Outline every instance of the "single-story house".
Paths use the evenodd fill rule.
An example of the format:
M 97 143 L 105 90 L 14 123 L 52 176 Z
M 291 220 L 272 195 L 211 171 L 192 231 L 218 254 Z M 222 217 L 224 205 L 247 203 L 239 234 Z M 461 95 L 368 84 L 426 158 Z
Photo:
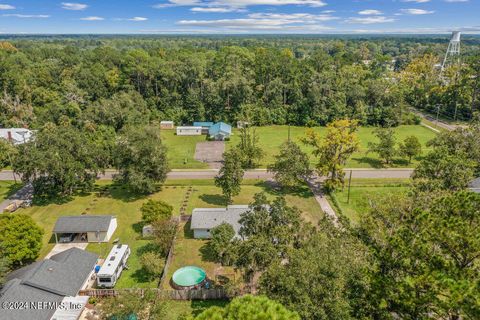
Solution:
M 192 211 L 191 224 L 191 229 L 194 233 L 194 238 L 199 239 L 207 239 L 211 238 L 210 230 L 225 222 L 232 225 L 237 237 L 239 237 L 239 231 L 241 226 L 239 222 L 242 214 L 250 210 L 248 205 L 230 205 L 225 208 L 196 208 Z
M 203 134 L 207 135 L 209 132 L 209 128 L 214 125 L 214 122 L 193 122 L 193 126 L 202 127 L 202 134 Z
M 229 125 L 225 123 L 221 122 L 215 124 L 209 128 L 209 136 L 211 139 L 218 140 L 224 140 L 230 138 L 232 131 L 232 127 Z
M 88 301 L 89 296 L 78 296 L 79 290 L 86 289 L 89 280 L 93 275 L 98 256 L 93 253 L 76 248 L 71 248 L 53 256 L 49 259 L 38 261 L 12 272 L 7 276 L 5 285 L 0 291 L 0 305 L 6 306 L 0 312 L 0 319 L 5 320 L 55 320 L 78 319 Z M 8 308 L 9 303 L 29 303 L 30 308 Z
M 174 129 L 174 122 L 172 121 L 161 121 L 160 124 L 160 128 L 163 129 L 169 130 Z
M 59 241 L 59 237 L 62 239 L 68 239 L 64 242 L 76 241 L 97 242 L 108 242 L 112 236 L 117 227 L 117 220 L 115 216 L 107 215 L 81 215 L 79 216 L 64 216 L 59 218 L 56 223 L 53 230 L 57 242 Z
M 469 183 L 469 189 L 474 192 L 476 193 L 480 193 L 480 177 L 475 179 Z
M 180 136 L 190 136 L 201 135 L 202 133 L 202 127 L 196 126 L 180 126 L 176 128 L 176 134 Z
M 0 128 L 0 138 L 2 138 L 13 143 L 15 145 L 19 145 L 28 142 L 33 138 L 33 134 L 34 132 L 28 129 L 20 128 Z

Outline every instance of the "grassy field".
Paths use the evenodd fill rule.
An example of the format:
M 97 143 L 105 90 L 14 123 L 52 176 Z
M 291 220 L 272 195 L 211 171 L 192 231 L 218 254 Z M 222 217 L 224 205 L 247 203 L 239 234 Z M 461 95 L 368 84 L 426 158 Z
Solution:
M 1 202 L 14 193 L 21 187 L 21 184 L 16 184 L 12 181 L 0 181 L 0 202 Z
M 179 214 L 181 206 L 186 205 L 188 215 L 194 207 L 221 207 L 225 206 L 220 190 L 213 185 L 213 180 L 169 180 L 160 191 L 148 197 L 138 197 L 130 193 L 122 186 L 114 185 L 107 181 L 99 181 L 94 192 L 76 196 L 71 199 L 37 205 L 17 211 L 30 215 L 45 231 L 40 258 L 44 257 L 55 245 L 55 241 L 52 232 L 56 220 L 61 216 L 87 214 L 101 214 L 116 215 L 118 226 L 111 240 L 118 238 L 121 243 L 128 244 L 133 250 L 128 262 L 129 269 L 123 273 L 117 285 L 118 288 L 139 287 L 155 287 L 157 282 L 146 279 L 139 263 L 139 256 L 151 246 L 151 241 L 141 239 L 141 216 L 140 207 L 148 199 L 164 200 L 174 206 L 174 214 Z M 288 203 L 301 209 L 306 220 L 315 222 L 322 216 L 322 212 L 308 188 L 305 187 L 292 194 L 285 194 Z M 233 200 L 235 204 L 247 204 L 251 202 L 255 193 L 265 191 L 270 198 L 282 194 L 261 181 L 253 180 L 247 180 L 243 186 L 241 194 Z M 89 244 L 87 250 L 98 253 L 102 257 L 106 257 L 112 246 L 112 242 L 99 244 Z M 188 239 L 194 242 L 186 242 L 185 247 L 191 252 L 199 254 L 199 250 L 203 244 L 192 239 Z M 191 185 L 193 191 L 188 202 L 184 204 L 185 196 Z
M 353 179 L 351 184 L 350 199 L 348 203 L 348 191 L 346 187 L 343 191 L 336 191 L 334 195 L 342 212 L 351 222 L 354 225 L 358 223 L 361 216 L 369 211 L 370 207 L 370 201 L 380 200 L 387 195 L 407 192 L 409 180 L 401 179 Z M 333 204 L 330 197 L 331 204 Z
M 202 135 L 203 136 L 179 136 L 175 135 L 175 130 L 163 130 L 161 134 L 164 141 L 168 149 L 168 157 L 169 163 L 171 168 L 178 169 L 199 169 L 208 168 L 208 165 L 199 161 L 194 160 L 195 149 L 198 142 L 202 142 L 206 141 L 206 137 Z
M 260 127 L 256 128 L 259 138 L 260 144 L 265 153 L 265 155 L 260 165 L 262 168 L 274 161 L 274 157 L 278 152 L 279 146 L 288 139 L 288 126 L 269 126 L 267 127 Z M 372 153 L 366 154 L 368 147 L 368 142 L 375 141 L 376 139 L 373 134 L 374 128 L 366 127 L 361 127 L 358 133 L 360 141 L 360 146 L 359 151 L 353 154 L 345 167 L 354 168 L 379 168 L 383 165 L 376 155 Z M 425 144 L 436 135 L 433 131 L 423 126 L 417 125 L 410 125 L 408 126 L 400 126 L 395 129 L 397 142 L 403 141 L 408 135 L 415 135 L 422 144 L 424 154 L 428 149 Z M 304 136 L 307 128 L 303 127 L 291 127 L 291 139 L 299 144 L 305 152 L 311 153 L 311 148 L 305 146 L 299 142 L 300 138 Z M 412 167 L 418 160 L 413 160 L 413 164 L 409 164 L 405 161 L 397 158 L 394 162 L 394 166 L 401 167 Z M 234 130 L 234 134 L 231 140 L 226 147 L 231 147 L 235 145 L 239 142 L 239 137 L 238 130 Z M 320 134 L 324 135 L 326 131 L 326 127 L 317 127 L 313 129 Z M 311 159 L 312 163 L 315 159 Z

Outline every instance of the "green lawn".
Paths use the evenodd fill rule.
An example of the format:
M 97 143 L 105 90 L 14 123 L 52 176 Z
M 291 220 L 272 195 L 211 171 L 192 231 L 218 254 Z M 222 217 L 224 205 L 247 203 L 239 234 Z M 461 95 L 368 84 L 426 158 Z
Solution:
M 175 135 L 175 130 L 162 130 L 161 135 L 168 149 L 168 157 L 169 163 L 171 168 L 178 169 L 199 169 L 208 168 L 208 165 L 199 161 L 194 160 L 195 149 L 198 142 L 202 142 L 206 141 L 206 137 L 204 135 L 200 136 L 179 136 Z
M 225 205 L 219 189 L 213 185 L 213 180 L 169 180 L 165 185 L 162 190 L 148 197 L 136 197 L 121 186 L 112 184 L 108 181 L 98 181 L 94 192 L 76 196 L 71 199 L 43 204 L 37 204 L 29 208 L 17 211 L 30 215 L 45 231 L 40 258 L 44 257 L 55 245 L 55 241 L 52 232 L 56 220 L 61 216 L 87 214 L 109 214 L 117 216 L 118 226 L 111 240 L 118 238 L 121 243 L 128 244 L 133 250 L 128 262 L 129 269 L 124 272 L 117 285 L 118 288 L 139 287 L 155 287 L 158 283 L 145 278 L 139 263 L 139 256 L 151 246 L 151 241 L 141 239 L 141 216 L 140 207 L 149 198 L 163 200 L 171 204 L 174 208 L 174 214 L 178 215 L 182 206 L 187 207 L 185 213 L 190 214 L 194 207 L 221 207 Z M 314 222 L 322 216 L 321 210 L 308 188 L 304 187 L 295 193 L 285 195 L 289 204 L 297 206 L 303 212 L 305 219 Z M 265 191 L 270 198 L 281 194 L 270 187 L 262 181 L 252 180 L 246 180 L 240 195 L 233 200 L 235 204 L 247 204 L 251 202 L 255 193 Z M 112 242 L 99 244 L 89 244 L 87 250 L 95 252 L 104 258 L 112 247 Z M 187 243 L 187 249 L 194 254 L 200 254 L 198 250 L 203 244 L 194 241 L 196 243 Z M 192 190 L 188 203 L 183 203 L 190 186 Z M 3 182 L 0 186 L 8 186 Z
M 16 185 L 13 181 L 0 181 L 0 202 L 1 202 L 11 195 L 15 193 L 17 190 L 21 188 L 21 184 L 17 183 Z
M 163 319 L 164 320 L 175 320 L 182 319 L 186 316 L 196 316 L 205 310 L 211 307 L 216 306 L 223 307 L 230 302 L 226 300 L 208 300 L 204 301 L 198 300 L 194 300 L 192 301 L 167 301 L 166 304 L 167 313 Z
M 343 191 L 338 191 L 332 196 L 336 198 L 338 206 L 339 206 L 344 216 L 345 216 L 351 221 L 353 225 L 358 224 L 361 215 L 369 212 L 371 201 L 381 200 L 384 197 L 388 195 L 402 193 L 406 192 L 408 188 L 408 180 L 402 179 L 353 179 L 351 184 L 350 199 L 348 203 L 348 190 L 347 186 Z M 330 197 L 331 204 L 333 204 Z
M 257 127 L 256 130 L 259 136 L 259 141 L 261 146 L 265 153 L 265 155 L 259 167 L 264 167 L 274 161 L 274 157 L 278 152 L 279 146 L 288 139 L 288 126 L 268 126 L 266 127 Z M 360 141 L 360 146 L 359 151 L 353 154 L 345 167 L 354 168 L 377 168 L 382 166 L 381 162 L 378 158 L 376 154 L 371 153 L 367 155 L 366 152 L 368 148 L 368 142 L 377 140 L 373 134 L 374 128 L 370 127 L 361 127 L 358 133 Z M 436 135 L 432 130 L 420 125 L 408 125 L 395 128 L 397 142 L 403 141 L 408 135 L 415 135 L 422 144 L 424 154 L 428 149 L 425 144 Z M 300 138 L 304 136 L 307 128 L 303 127 L 291 127 L 291 139 L 299 144 L 305 152 L 311 153 L 311 148 L 305 146 L 299 142 Z M 231 147 L 235 145 L 239 142 L 239 137 L 238 130 L 235 129 L 231 140 L 226 147 Z M 394 165 L 398 167 L 412 167 L 418 160 L 414 160 L 412 165 L 400 159 L 396 159 Z M 326 131 L 326 127 L 317 127 L 313 129 L 320 134 L 324 135 Z M 314 159 L 310 158 L 313 164 Z

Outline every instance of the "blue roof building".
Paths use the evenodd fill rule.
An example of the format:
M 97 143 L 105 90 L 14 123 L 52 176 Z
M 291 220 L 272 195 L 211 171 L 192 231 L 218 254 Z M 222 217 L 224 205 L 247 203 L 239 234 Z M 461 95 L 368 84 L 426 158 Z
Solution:
M 210 127 L 209 130 L 209 137 L 216 140 L 224 140 L 230 138 L 232 132 L 232 128 L 231 126 L 227 124 L 222 122 L 218 122 Z
M 202 127 L 209 128 L 215 124 L 212 122 L 193 122 L 193 126 L 196 127 Z

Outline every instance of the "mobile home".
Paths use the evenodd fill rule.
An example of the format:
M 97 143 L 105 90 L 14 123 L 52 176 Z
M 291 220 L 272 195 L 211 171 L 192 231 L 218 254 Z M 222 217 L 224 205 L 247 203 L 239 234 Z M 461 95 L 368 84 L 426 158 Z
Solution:
M 180 126 L 176 128 L 176 134 L 180 136 L 188 136 L 201 135 L 202 133 L 202 127 L 194 126 Z
M 126 266 L 127 260 L 130 254 L 130 249 L 128 245 L 123 245 L 119 244 L 114 246 L 105 260 L 97 275 L 97 287 L 107 287 L 111 288 L 114 287 L 121 274 L 123 270 Z

